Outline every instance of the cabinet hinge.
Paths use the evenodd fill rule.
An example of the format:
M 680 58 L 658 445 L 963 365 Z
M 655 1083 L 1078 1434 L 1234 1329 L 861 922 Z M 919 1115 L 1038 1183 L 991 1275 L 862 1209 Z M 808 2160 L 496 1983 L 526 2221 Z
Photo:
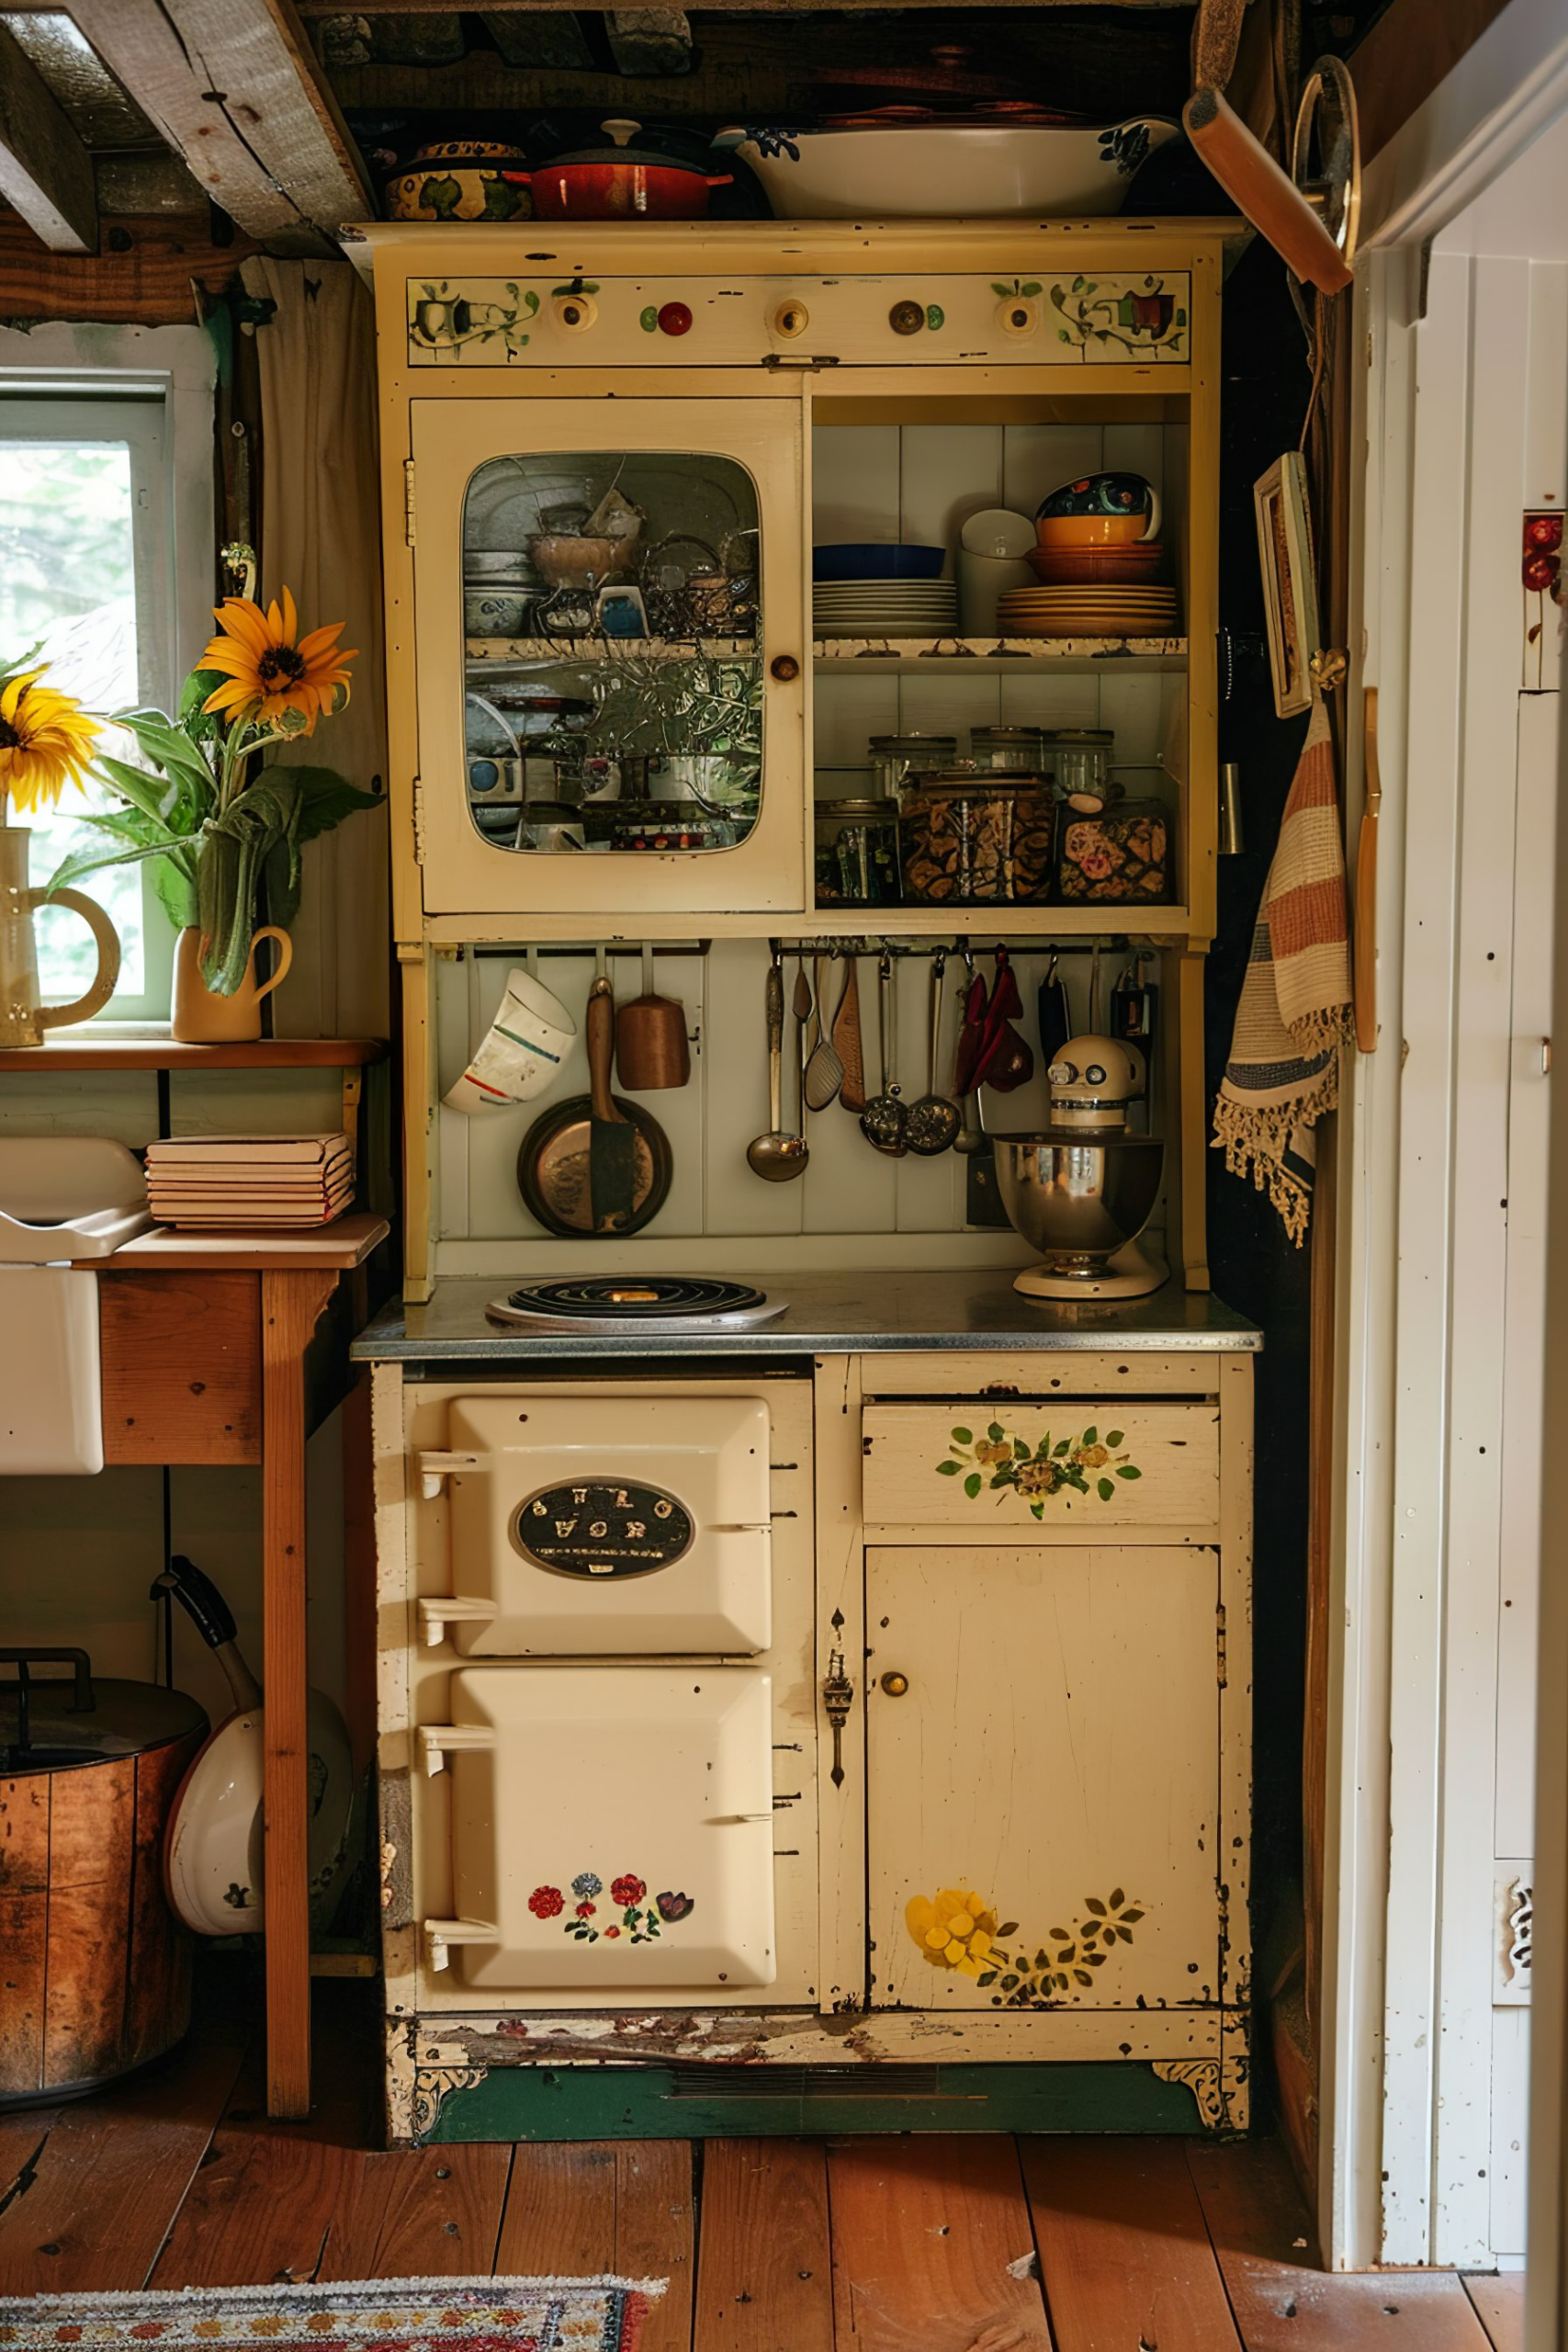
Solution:
M 1222 1603 L 1216 1607 L 1216 1668 L 1218 1686 L 1222 1689 L 1227 1688 L 1227 1625 L 1225 1606 Z
M 405 541 L 412 549 L 415 545 L 415 462 L 411 457 L 404 460 L 405 493 Z
M 424 811 L 422 779 L 416 775 L 412 780 L 412 809 L 415 865 L 423 867 L 425 862 Z

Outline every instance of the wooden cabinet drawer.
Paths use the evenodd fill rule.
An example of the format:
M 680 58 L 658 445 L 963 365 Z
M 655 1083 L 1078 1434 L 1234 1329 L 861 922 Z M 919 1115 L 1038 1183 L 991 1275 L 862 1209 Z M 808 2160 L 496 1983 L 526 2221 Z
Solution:
M 1046 1542 L 1068 1534 L 1076 1541 L 1122 1529 L 1217 1531 L 1220 1501 L 1219 1410 L 1213 1402 L 1148 1403 L 1079 1397 L 1046 1403 L 954 1402 L 867 1407 L 863 1416 L 863 1517 L 868 1530 L 938 1528 L 987 1542 Z

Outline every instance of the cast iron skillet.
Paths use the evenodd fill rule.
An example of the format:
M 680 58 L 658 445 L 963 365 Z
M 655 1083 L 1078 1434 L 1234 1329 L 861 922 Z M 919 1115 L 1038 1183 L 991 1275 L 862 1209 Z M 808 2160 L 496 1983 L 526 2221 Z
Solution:
M 636 1130 L 633 1207 L 615 1223 L 594 1227 L 590 1193 L 592 1097 L 584 1093 L 545 1111 L 527 1132 L 518 1155 L 517 1179 L 522 1197 L 531 1215 L 550 1232 L 566 1237 L 620 1238 L 640 1231 L 658 1213 L 667 1198 L 672 1176 L 672 1154 L 666 1133 L 650 1113 L 623 1097 L 613 1097 L 617 1111 Z

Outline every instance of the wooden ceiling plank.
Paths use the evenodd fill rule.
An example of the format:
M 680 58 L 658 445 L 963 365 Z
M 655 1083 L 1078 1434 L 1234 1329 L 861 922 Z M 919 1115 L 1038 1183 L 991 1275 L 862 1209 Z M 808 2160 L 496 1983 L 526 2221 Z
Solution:
M 331 231 L 373 209 L 353 145 L 299 22 L 282 0 L 69 0 L 78 28 L 216 203 L 250 236 L 295 250 L 326 250 Z
M 687 74 L 693 68 L 693 37 L 688 16 L 681 9 L 637 7 L 604 11 L 604 19 L 608 43 L 616 66 L 625 76 L 666 76 Z
M 431 14 L 430 0 L 298 0 L 299 17 L 308 20 L 351 15 L 370 17 Z M 802 5 L 804 0 L 725 0 L 725 12 L 822 16 L 828 14 L 889 13 L 889 0 L 836 0 L 831 9 Z M 483 15 L 544 13 L 579 8 L 582 0 L 486 0 Z M 1099 4 L 1125 13 L 1190 11 L 1197 0 L 1099 0 Z M 1083 6 L 1083 0 L 987 0 L 987 5 L 1032 10 Z M 895 0 L 896 8 L 952 8 L 954 0 Z M 59 6 L 59 0 L 37 0 L 37 5 Z
M 164 0 L 187 49 L 201 55 L 207 69 L 222 76 L 210 85 L 226 90 L 235 125 L 310 220 L 330 233 L 344 222 L 374 216 L 369 186 L 356 148 L 309 38 L 289 0 Z
M 48 249 L 60 253 L 95 254 L 98 243 L 98 218 L 91 156 L 39 73 L 8 29 L 0 23 L 0 196 L 18 212 Z

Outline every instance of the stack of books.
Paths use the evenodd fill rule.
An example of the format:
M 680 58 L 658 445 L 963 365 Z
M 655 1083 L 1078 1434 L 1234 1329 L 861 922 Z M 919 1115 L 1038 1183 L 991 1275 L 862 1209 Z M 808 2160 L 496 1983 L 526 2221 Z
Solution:
M 153 1142 L 145 1152 L 149 1205 L 157 1222 L 174 1227 L 210 1229 L 305 1228 L 328 1224 L 351 1205 L 355 1188 L 354 1159 L 349 1137 L 340 1133 L 291 1136 L 197 1135 Z

